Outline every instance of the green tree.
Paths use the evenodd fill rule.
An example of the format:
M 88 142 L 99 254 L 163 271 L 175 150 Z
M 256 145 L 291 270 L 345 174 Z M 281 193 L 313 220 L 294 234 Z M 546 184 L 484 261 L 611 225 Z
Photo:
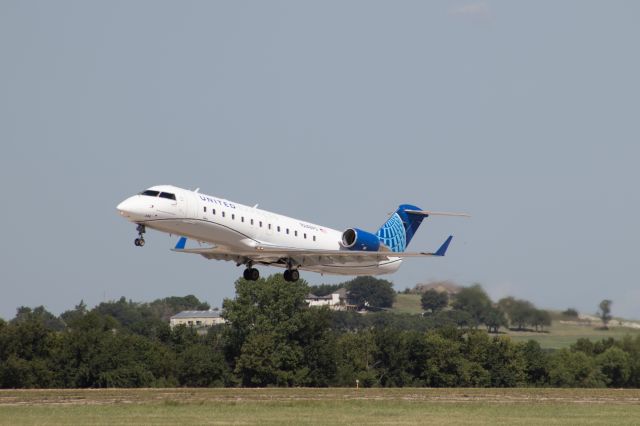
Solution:
M 183 297 L 175 296 L 155 300 L 148 305 L 155 317 L 165 322 L 169 321 L 170 317 L 184 310 L 209 310 L 210 306 L 208 303 L 201 301 L 194 295 L 188 295 Z
M 74 307 L 74 309 L 63 312 L 60 317 L 65 323 L 67 325 L 79 320 L 88 313 L 87 306 L 82 299 L 79 304 Z
M 524 359 L 516 344 L 511 341 L 508 337 L 497 336 L 492 338 L 486 333 L 479 331 L 473 331 L 468 333 L 467 337 L 464 344 L 463 350 L 468 360 L 476 362 L 489 373 L 489 385 L 493 387 L 511 387 L 523 385 L 526 379 L 525 368 L 526 368 Z
M 155 339 L 162 338 L 168 336 L 169 328 L 167 321 L 158 316 L 148 304 L 144 303 L 134 302 L 123 297 L 116 301 L 102 302 L 92 310 L 98 313 L 110 316 L 117 320 L 120 326 L 125 329 L 134 333 Z
M 616 342 L 616 346 L 623 350 L 629 357 L 630 376 L 627 382 L 627 386 L 635 388 L 640 388 L 640 335 L 633 336 L 627 335 L 620 340 Z
M 421 305 L 424 311 L 429 311 L 432 313 L 436 313 L 448 306 L 449 300 L 449 295 L 445 292 L 439 292 L 433 289 L 429 289 L 422 294 L 421 299 Z
M 376 345 L 374 336 L 372 330 L 364 330 L 357 332 L 350 332 L 341 334 L 337 337 L 335 350 L 337 367 L 335 383 L 338 386 L 355 386 L 357 379 L 361 387 L 369 387 L 374 386 L 377 382 L 378 376 L 375 370 L 375 363 Z
M 606 378 L 601 372 L 595 362 L 594 358 L 590 357 L 584 353 L 578 351 L 574 352 L 567 349 L 561 349 L 550 355 L 549 370 L 549 382 L 552 386 L 561 387 L 604 387 L 606 384 Z
M 482 322 L 486 325 L 488 332 L 493 333 L 498 333 L 499 327 L 508 327 L 508 322 L 503 311 L 498 308 L 491 306 L 485 310 L 482 318 Z
M 178 357 L 177 360 L 177 372 L 179 381 L 182 386 L 195 387 L 220 387 L 229 382 L 229 371 L 222 352 L 211 346 L 199 343 L 188 346 Z
M 473 319 L 476 325 L 481 324 L 492 306 L 491 300 L 480 284 L 475 284 L 471 286 L 461 289 L 455 296 L 453 304 L 453 308 L 459 310 L 467 312 Z
M 543 351 L 538 342 L 533 340 L 530 340 L 524 343 L 520 343 L 518 347 L 521 353 L 525 363 L 525 367 L 524 371 L 526 376 L 526 383 L 530 385 L 541 386 L 548 384 L 549 378 L 549 356 L 547 352 Z
M 606 299 L 601 301 L 599 305 L 599 309 L 598 314 L 603 324 L 603 329 L 608 329 L 608 323 L 612 318 L 611 311 L 611 307 L 612 301 Z
M 354 303 L 360 307 L 384 308 L 388 308 L 392 306 L 395 299 L 395 292 L 393 289 L 393 284 L 387 280 L 379 279 L 369 276 L 361 276 L 345 283 L 345 287 L 349 290 L 349 297 Z
M 376 363 L 374 363 L 377 377 L 377 385 L 388 387 L 399 387 L 411 385 L 413 379 L 408 371 L 409 363 L 409 355 L 408 346 L 412 336 L 410 332 L 403 331 L 399 332 L 391 328 L 374 329 L 375 355 Z
M 618 347 L 611 347 L 596 357 L 596 363 L 606 378 L 607 385 L 615 387 L 624 387 L 628 385 L 628 382 L 631 376 L 632 368 L 631 359 L 628 353 L 627 353 Z
M 27 311 L 23 311 L 24 315 L 20 316 L 18 320 L 7 324 L 3 322 L 0 325 L 0 387 L 19 388 L 50 387 L 54 385 L 54 374 L 47 364 L 47 360 L 50 356 L 50 341 L 56 334 L 46 326 L 41 315 L 33 315 L 33 310 Z
M 325 296 L 331 294 L 336 291 L 343 287 L 344 284 L 320 284 L 322 285 L 310 286 L 309 289 L 310 293 L 319 296 Z
M 573 308 L 569 308 L 562 312 L 563 317 L 564 316 L 570 318 L 578 318 L 579 314 L 577 310 Z
M 530 320 L 530 324 L 535 327 L 535 331 L 543 331 L 545 326 L 551 326 L 552 321 L 550 313 L 548 311 L 539 309 L 535 309 L 531 314 Z
M 514 299 L 513 297 L 502 298 L 498 303 L 498 306 L 508 315 L 511 325 L 515 325 L 519 331 L 526 328 L 527 325 L 532 324 L 536 309 L 534 305 L 530 302 L 523 300 Z
M 223 316 L 229 323 L 224 332 L 224 337 L 227 359 L 233 366 L 244 386 L 292 386 L 308 383 L 310 375 L 309 361 L 311 356 L 305 349 L 313 346 L 313 340 L 325 337 L 330 330 L 328 318 L 324 319 L 307 312 L 311 311 L 304 300 L 309 286 L 302 280 L 294 283 L 285 281 L 279 273 L 256 282 L 239 279 L 236 283 L 236 296 L 234 300 L 226 299 L 223 304 Z M 316 347 L 310 354 L 318 354 L 320 349 Z
M 461 375 L 460 370 L 464 362 L 464 358 L 461 352 L 461 342 L 448 338 L 436 332 L 428 332 L 419 343 L 413 345 L 411 353 L 412 362 L 416 365 L 415 375 L 420 384 L 424 386 L 435 387 L 451 387 L 459 385 Z
M 459 310 L 447 310 L 445 311 L 441 311 L 436 314 L 429 317 L 426 319 L 433 321 L 430 328 L 435 328 L 452 327 L 450 326 L 459 327 L 465 329 L 471 328 L 477 326 L 477 322 L 468 312 Z
M 22 306 L 17 309 L 16 317 L 10 322 L 15 323 L 22 323 L 30 321 L 40 321 L 47 329 L 55 331 L 62 331 L 65 327 L 65 323 L 60 319 L 45 309 L 44 306 L 40 306 L 33 308 Z
M 302 309 L 301 326 L 298 331 L 293 337 L 303 348 L 303 358 L 302 362 L 308 371 L 307 375 L 301 380 L 300 385 L 309 386 L 331 386 L 334 382 L 337 370 L 336 335 L 332 330 L 331 321 L 331 311 L 327 308 L 322 308 L 306 309 Z

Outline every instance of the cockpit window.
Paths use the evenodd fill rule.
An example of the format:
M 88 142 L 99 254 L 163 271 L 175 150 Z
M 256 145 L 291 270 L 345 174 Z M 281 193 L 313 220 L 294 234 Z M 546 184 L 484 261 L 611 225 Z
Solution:
M 159 196 L 162 198 L 164 198 L 172 200 L 176 200 L 175 194 L 171 193 L 161 192 Z
M 140 195 L 144 195 L 153 197 L 157 197 L 160 193 L 159 191 L 151 190 L 146 190 L 142 192 L 141 191 Z

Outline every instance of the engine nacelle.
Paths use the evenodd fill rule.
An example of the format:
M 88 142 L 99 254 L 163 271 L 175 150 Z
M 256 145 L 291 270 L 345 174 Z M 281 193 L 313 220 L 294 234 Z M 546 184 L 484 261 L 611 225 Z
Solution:
M 368 251 L 378 251 L 381 243 L 378 236 L 356 228 L 349 228 L 342 233 L 342 245 L 349 250 Z

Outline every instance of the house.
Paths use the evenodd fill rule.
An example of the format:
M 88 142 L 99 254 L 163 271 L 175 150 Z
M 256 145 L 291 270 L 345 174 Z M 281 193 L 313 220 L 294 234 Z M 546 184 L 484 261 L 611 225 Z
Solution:
M 199 328 L 211 327 L 218 324 L 222 324 L 225 322 L 218 310 L 210 310 L 206 311 L 183 311 L 171 317 L 170 318 L 170 327 L 173 328 L 179 325 L 184 325 Z
M 317 296 L 313 294 L 309 294 L 305 299 L 309 306 L 327 306 L 333 310 L 352 310 L 356 308 L 356 305 L 349 304 L 348 296 L 348 292 L 345 288 L 341 288 L 330 294 L 325 296 Z

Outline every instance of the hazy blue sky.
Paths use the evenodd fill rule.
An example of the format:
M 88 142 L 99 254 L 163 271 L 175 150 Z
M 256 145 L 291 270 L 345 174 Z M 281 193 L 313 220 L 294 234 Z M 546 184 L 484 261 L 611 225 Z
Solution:
M 456 236 L 445 259 L 409 260 L 390 278 L 399 290 L 432 279 L 450 279 L 465 285 L 480 281 L 494 299 L 510 294 L 548 308 L 574 307 L 591 314 L 603 298 L 613 299 L 613 313 L 640 319 L 639 243 L 640 181 L 640 1 L 586 1 L 287 1 L 0 1 L 0 177 L 2 181 L 0 317 L 12 318 L 18 305 L 41 305 L 58 314 L 83 299 L 90 305 L 122 296 L 143 302 L 171 295 L 194 294 L 215 306 L 234 294 L 233 282 L 243 272 L 233 264 L 169 252 L 177 238 L 150 231 L 144 249 L 133 247 L 134 226 L 118 217 L 114 208 L 120 200 L 149 186 L 168 183 L 186 187 L 340 229 L 355 226 L 375 231 L 399 203 L 410 202 L 426 209 L 470 212 L 473 219 L 440 218 L 425 220 L 410 249 L 435 249 L 450 232 Z M 310 283 L 335 282 L 343 279 L 303 273 Z M 263 267 L 262 275 L 280 270 Z

